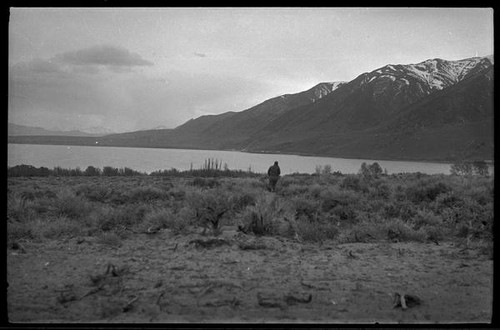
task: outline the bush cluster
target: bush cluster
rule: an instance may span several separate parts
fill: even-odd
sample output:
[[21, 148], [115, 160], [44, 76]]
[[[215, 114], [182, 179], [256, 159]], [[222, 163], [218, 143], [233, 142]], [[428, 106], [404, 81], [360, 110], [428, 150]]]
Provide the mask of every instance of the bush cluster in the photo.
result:
[[[365, 165], [358, 174], [338, 175], [331, 173], [328, 167], [319, 169], [319, 175], [297, 174], [283, 176], [279, 181], [276, 193], [267, 192], [265, 176], [232, 177], [228, 176], [191, 176], [182, 174], [127, 176], [128, 171], [100, 170], [89, 166], [82, 176], [71, 176], [54, 179], [50, 175], [36, 179], [11, 176], [8, 181], [7, 208], [8, 238], [16, 240], [56, 239], [67, 236], [98, 235], [107, 244], [115, 246], [117, 238], [124, 239], [131, 233], [155, 228], [162, 229], [167, 228], [178, 234], [188, 233], [198, 228], [204, 228], [207, 234], [217, 234], [224, 225], [239, 226], [243, 231], [257, 235], [273, 235], [299, 239], [303, 241], [318, 242], [331, 239], [341, 242], [404, 241], [476, 240], [490, 242], [492, 238], [494, 190], [493, 177], [411, 174], [386, 175], [376, 166]], [[16, 167], [12, 173], [28, 173], [34, 169], [27, 167]], [[124, 173], [121, 178], [103, 173]], [[218, 166], [204, 170], [226, 171]]]

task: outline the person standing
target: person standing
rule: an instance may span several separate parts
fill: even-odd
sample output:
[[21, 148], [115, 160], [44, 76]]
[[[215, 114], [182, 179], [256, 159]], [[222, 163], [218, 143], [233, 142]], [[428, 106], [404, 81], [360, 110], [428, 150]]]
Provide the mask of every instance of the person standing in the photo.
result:
[[269, 185], [269, 189], [274, 192], [281, 173], [280, 168], [278, 164], [278, 161], [275, 161], [273, 165], [268, 169]]

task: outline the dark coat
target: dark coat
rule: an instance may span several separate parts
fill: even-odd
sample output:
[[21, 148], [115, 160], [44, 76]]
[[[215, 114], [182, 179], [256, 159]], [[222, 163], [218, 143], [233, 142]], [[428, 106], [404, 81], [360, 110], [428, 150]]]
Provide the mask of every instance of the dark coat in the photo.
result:
[[280, 173], [280, 168], [277, 164], [273, 165], [268, 169], [268, 176], [272, 177], [276, 177], [280, 176], [281, 172]]

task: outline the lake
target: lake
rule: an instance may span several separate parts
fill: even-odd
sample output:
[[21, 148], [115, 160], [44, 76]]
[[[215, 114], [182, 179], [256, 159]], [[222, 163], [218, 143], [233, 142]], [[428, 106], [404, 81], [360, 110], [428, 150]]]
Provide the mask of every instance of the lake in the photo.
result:
[[332, 171], [339, 171], [344, 174], [357, 173], [363, 162], [370, 164], [376, 161], [389, 173], [420, 172], [428, 174], [450, 174], [450, 164], [423, 162], [393, 161], [306, 156], [275, 154], [258, 154], [233, 151], [172, 149], [142, 148], [108, 147], [46, 145], [8, 144], [8, 166], [12, 166], [24, 164], [39, 167], [43, 166], [51, 169], [57, 166], [64, 168], [73, 168], [80, 167], [83, 171], [89, 166], [100, 167], [109, 166], [119, 168], [127, 167], [139, 171], [149, 173], [153, 171], [175, 168], [179, 170], [198, 169], [202, 167], [206, 159], [216, 159], [227, 164], [229, 169], [251, 170], [260, 173], [266, 172], [269, 166], [278, 160], [283, 174], [298, 173], [314, 173], [317, 166], [331, 165]]

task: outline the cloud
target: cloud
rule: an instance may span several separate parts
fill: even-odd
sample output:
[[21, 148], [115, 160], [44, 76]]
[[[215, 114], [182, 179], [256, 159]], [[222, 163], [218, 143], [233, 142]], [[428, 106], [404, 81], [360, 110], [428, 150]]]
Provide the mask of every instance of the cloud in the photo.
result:
[[138, 66], [152, 66], [153, 63], [142, 58], [139, 54], [131, 52], [124, 48], [110, 45], [100, 45], [74, 51], [62, 53], [55, 56], [54, 59], [62, 63], [81, 66], [92, 65], [101, 65], [110, 67], [127, 68]]
[[198, 57], [207, 57], [207, 55], [203, 53], [194, 52], [193, 54]]
[[[128, 65], [118, 66], [116, 60], [99, 61], [83, 52], [61, 53], [50, 59], [36, 59], [11, 65], [9, 72], [9, 120], [26, 125], [35, 125], [47, 128], [56, 126], [70, 129], [94, 126], [105, 126], [117, 131], [122, 131], [154, 127], [160, 125], [175, 127], [192, 118], [198, 117], [202, 113], [219, 113], [229, 111], [241, 111], [264, 100], [270, 86], [258, 79], [228, 74], [199, 73], [167, 70], [134, 70], [133, 61], [127, 61]], [[126, 70], [128, 74], [118, 74]], [[104, 65], [107, 70], [101, 70]]]

